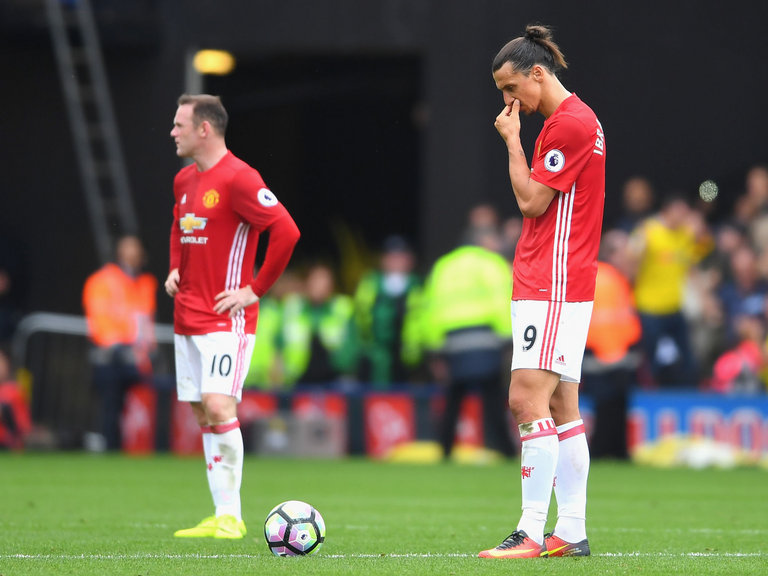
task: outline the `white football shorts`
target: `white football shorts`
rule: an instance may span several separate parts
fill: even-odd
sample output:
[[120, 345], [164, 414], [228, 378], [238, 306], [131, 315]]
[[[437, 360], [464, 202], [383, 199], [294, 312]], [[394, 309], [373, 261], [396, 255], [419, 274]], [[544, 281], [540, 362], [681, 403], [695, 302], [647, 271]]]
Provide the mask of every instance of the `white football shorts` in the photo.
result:
[[593, 302], [560, 302], [525, 300], [511, 301], [511, 314], [513, 333], [513, 356], [511, 370], [522, 369], [541, 369], [551, 371], [561, 375], [561, 381], [580, 383], [582, 364], [593, 305]]
[[254, 334], [239, 334], [231, 332], [217, 332], [201, 335], [174, 335], [177, 390], [178, 400], [188, 402], [200, 402], [202, 393], [219, 393], [235, 397], [239, 403], [241, 399], [243, 384], [249, 368], [255, 338]]

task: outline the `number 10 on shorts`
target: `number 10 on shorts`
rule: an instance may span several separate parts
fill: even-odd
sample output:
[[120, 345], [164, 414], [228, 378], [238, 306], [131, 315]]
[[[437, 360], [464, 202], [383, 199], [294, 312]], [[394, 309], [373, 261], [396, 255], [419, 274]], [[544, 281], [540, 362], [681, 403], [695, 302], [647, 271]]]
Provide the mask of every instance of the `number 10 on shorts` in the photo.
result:
[[223, 377], [228, 377], [232, 368], [232, 357], [228, 354], [223, 354], [221, 355], [214, 355], [211, 363], [209, 377], [214, 378], [218, 376]]

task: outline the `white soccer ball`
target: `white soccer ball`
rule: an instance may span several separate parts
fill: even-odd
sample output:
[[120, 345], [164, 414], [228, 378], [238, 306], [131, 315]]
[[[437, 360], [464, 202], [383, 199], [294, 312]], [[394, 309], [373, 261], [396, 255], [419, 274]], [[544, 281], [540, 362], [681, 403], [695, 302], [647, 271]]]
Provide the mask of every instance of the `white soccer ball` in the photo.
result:
[[269, 512], [265, 521], [264, 531], [267, 544], [272, 553], [278, 556], [286, 556], [309, 555], [316, 553], [322, 545], [325, 539], [326, 529], [324, 520], [318, 511], [312, 506], [306, 502], [291, 500], [279, 504]]

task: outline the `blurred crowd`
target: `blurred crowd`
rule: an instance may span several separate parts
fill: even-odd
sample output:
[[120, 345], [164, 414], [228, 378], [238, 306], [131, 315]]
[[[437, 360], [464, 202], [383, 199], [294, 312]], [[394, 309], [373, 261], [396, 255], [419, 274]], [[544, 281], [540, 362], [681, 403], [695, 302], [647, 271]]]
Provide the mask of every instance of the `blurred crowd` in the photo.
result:
[[622, 217], [605, 232], [605, 259], [623, 274], [631, 284], [636, 308], [641, 325], [638, 383], [650, 387], [690, 387], [721, 392], [754, 392], [766, 390], [766, 328], [768, 321], [768, 167], [758, 164], [746, 172], [743, 192], [729, 197], [711, 197], [703, 188], [700, 196], [667, 190], [658, 195], [646, 178], [632, 178], [625, 183], [623, 194], [624, 207]]
[[[632, 177], [623, 184], [621, 212], [604, 226], [596, 299], [585, 367], [585, 381], [617, 368], [627, 372], [628, 383], [650, 388], [692, 388], [722, 392], [756, 392], [765, 390], [768, 374], [766, 361], [768, 314], [768, 168], [758, 164], [745, 173], [744, 192], [700, 195], [695, 191], [656, 190], [648, 177]], [[441, 310], [454, 309], [471, 296], [455, 293], [465, 274], [441, 275], [448, 254], [425, 267], [406, 239], [393, 235], [382, 244], [378, 264], [362, 276], [355, 290], [343, 294], [336, 286], [337, 267], [325, 262], [290, 271], [262, 303], [256, 350], [247, 385], [267, 389], [285, 389], [297, 384], [363, 384], [382, 389], [397, 384], [445, 381], [448, 377], [445, 334], [469, 326], [492, 325], [482, 307], [467, 311], [463, 319], [442, 327]], [[503, 257], [511, 269], [515, 245], [521, 229], [520, 217], [503, 218], [495, 206], [483, 203], [470, 209], [457, 249], [468, 246]], [[509, 338], [508, 327], [495, 328], [500, 339]], [[442, 296], [450, 288], [455, 292], [451, 297]]]
[[[621, 211], [604, 225], [594, 309], [584, 364], [583, 387], [593, 398], [603, 426], [622, 430], [623, 411], [614, 409], [632, 387], [751, 393], [765, 392], [768, 376], [768, 166], [757, 165], [746, 171], [743, 190], [718, 193], [716, 188], [677, 191], [658, 188], [643, 175], [627, 179], [621, 191]], [[432, 262], [422, 262], [409, 239], [393, 234], [378, 247], [369, 269], [360, 271], [352, 288], [341, 289], [339, 279], [351, 277], [343, 262], [317, 262], [289, 269], [261, 302], [256, 343], [245, 387], [266, 390], [288, 390], [298, 385], [322, 388], [387, 390], [397, 386], [439, 383], [446, 388], [446, 418], [441, 435], [448, 453], [460, 401], [469, 390], [481, 393], [486, 408], [502, 406], [511, 353], [509, 311], [514, 251], [523, 224], [519, 215], [505, 218], [495, 206], [480, 203], [468, 212], [463, 230], [457, 232], [456, 248]], [[116, 253], [116, 261], [89, 279], [84, 292], [84, 305], [92, 333], [94, 378], [110, 408], [105, 424], [112, 432], [120, 401], [106, 395], [112, 380], [119, 397], [127, 384], [152, 372], [148, 363], [157, 284], [142, 271], [143, 247], [133, 238]], [[21, 312], [18, 300], [24, 284], [12, 251], [0, 252], [0, 335], [7, 346]], [[141, 318], [144, 329], [128, 329], [113, 319], [99, 320], [98, 312]], [[0, 437], [12, 407], [0, 397]], [[503, 414], [494, 412], [488, 426], [502, 428]], [[132, 298], [132, 310], [118, 304]], [[512, 450], [503, 439], [500, 451]], [[106, 431], [111, 445], [119, 441]]]
[[[388, 236], [376, 252], [375, 265], [362, 273], [353, 290], [345, 294], [338, 288], [339, 269], [329, 262], [318, 262], [288, 270], [261, 302], [255, 349], [246, 386], [265, 389], [286, 389], [296, 385], [347, 387], [365, 386], [381, 390], [404, 384], [422, 384], [447, 381], [449, 373], [450, 352], [456, 348], [455, 331], [487, 326], [492, 334], [493, 348], [500, 350], [511, 338], [508, 303], [511, 286], [511, 258], [522, 221], [500, 222], [497, 211], [492, 206], [483, 204], [471, 209], [466, 227], [455, 249], [436, 260], [426, 272], [419, 266], [417, 254], [409, 240], [399, 235]], [[487, 269], [472, 268], [478, 262], [490, 262]], [[496, 375], [500, 361], [492, 365]]]

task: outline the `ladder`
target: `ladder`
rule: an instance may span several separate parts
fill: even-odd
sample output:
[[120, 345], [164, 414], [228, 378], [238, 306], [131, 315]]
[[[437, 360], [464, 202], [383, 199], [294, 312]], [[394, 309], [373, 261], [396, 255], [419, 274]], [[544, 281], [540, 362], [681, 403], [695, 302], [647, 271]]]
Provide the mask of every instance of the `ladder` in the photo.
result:
[[115, 243], [119, 236], [139, 232], [126, 170], [95, 22], [89, 0], [46, 0], [46, 14], [63, 91], [89, 217], [98, 257], [102, 263], [110, 262]]

